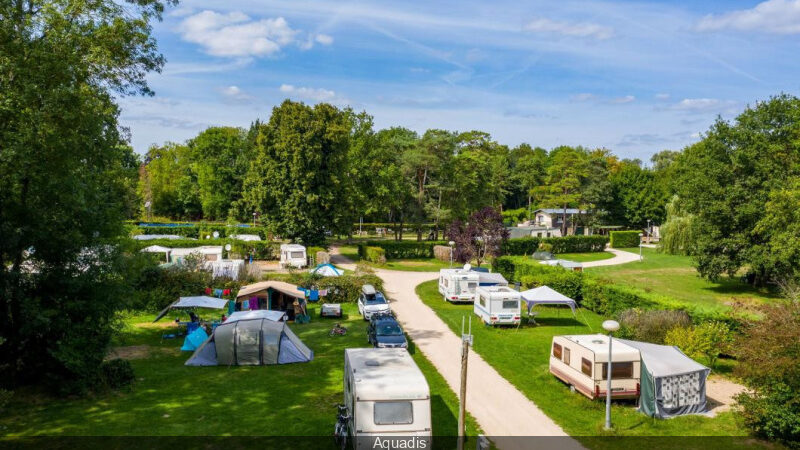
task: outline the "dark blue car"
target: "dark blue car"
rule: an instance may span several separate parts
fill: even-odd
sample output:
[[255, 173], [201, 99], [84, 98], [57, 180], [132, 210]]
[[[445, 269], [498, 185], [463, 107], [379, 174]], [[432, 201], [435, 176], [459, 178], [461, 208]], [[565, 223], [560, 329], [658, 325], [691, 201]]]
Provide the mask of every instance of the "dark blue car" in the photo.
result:
[[404, 333], [401, 327], [395, 318], [390, 314], [374, 314], [371, 319], [367, 330], [368, 342], [377, 348], [407, 348], [408, 344]]

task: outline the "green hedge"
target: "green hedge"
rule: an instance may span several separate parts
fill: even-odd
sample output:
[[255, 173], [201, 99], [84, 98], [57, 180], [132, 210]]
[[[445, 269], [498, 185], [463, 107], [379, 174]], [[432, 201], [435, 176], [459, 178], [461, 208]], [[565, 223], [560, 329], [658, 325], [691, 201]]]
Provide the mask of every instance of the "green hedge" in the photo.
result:
[[230, 241], [226, 239], [211, 239], [207, 240], [183, 239], [155, 239], [151, 240], [134, 240], [133, 249], [137, 250], [154, 245], [156, 245], [173, 248], [185, 248], [212, 245], [224, 246], [226, 244], [230, 243]]
[[367, 257], [366, 251], [367, 247], [377, 247], [385, 250], [385, 259], [402, 259], [425, 258], [434, 258], [433, 247], [436, 245], [448, 245], [446, 241], [425, 241], [421, 242], [413, 241], [409, 242], [403, 241], [369, 241], [359, 245], [359, 257], [366, 259]]
[[609, 237], [596, 235], [588, 236], [578, 235], [576, 236], [554, 237], [549, 238], [527, 237], [512, 239], [507, 240], [501, 247], [502, 254], [507, 255], [531, 255], [536, 251], [540, 243], [544, 243], [552, 245], [552, 252], [556, 254], [561, 253], [577, 253], [600, 252], [604, 251]]
[[610, 231], [610, 246], [613, 248], [623, 248], [638, 247], [640, 243], [639, 231]]
[[371, 262], [382, 263], [386, 261], [385, 252], [384, 248], [370, 246], [365, 248], [363, 258], [366, 260]]
[[383, 291], [383, 287], [382, 280], [377, 276], [373, 274], [357, 273], [348, 273], [339, 277], [322, 277], [310, 274], [304, 271], [289, 275], [285, 280], [290, 283], [307, 288], [315, 287], [319, 289], [328, 289], [328, 295], [322, 298], [321, 302], [338, 303], [353, 303], [357, 301], [361, 288], [364, 284], [371, 284], [379, 291]]
[[498, 257], [493, 262], [493, 270], [500, 273], [510, 282], [517, 281], [521, 282], [525, 288], [547, 285], [560, 292], [574, 299], [583, 307], [607, 317], [613, 317], [625, 310], [635, 308], [646, 310], [683, 310], [697, 323], [711, 320], [724, 321], [736, 330], [740, 325], [739, 319], [724, 312], [697, 305], [687, 304], [666, 296], [647, 292], [631, 286], [614, 284], [606, 280], [583, 273], [570, 271], [563, 268], [543, 265], [533, 260], [520, 261], [511, 257]]
[[280, 259], [280, 243], [264, 241], [249, 241], [229, 240], [232, 247], [231, 252], [236, 254], [243, 259], [248, 259], [252, 253], [254, 260], [276, 260]]

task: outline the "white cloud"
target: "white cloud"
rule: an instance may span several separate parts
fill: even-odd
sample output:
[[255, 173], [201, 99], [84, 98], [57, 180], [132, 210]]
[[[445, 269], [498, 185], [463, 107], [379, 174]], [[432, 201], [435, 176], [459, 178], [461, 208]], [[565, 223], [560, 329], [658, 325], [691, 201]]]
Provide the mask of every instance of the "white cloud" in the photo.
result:
[[220, 89], [220, 93], [224, 98], [227, 101], [235, 103], [250, 103], [253, 101], [253, 97], [246, 93], [242, 89], [235, 85], [231, 85]]
[[767, 0], [750, 9], [733, 11], [720, 15], [707, 15], [696, 26], [697, 31], [715, 31], [727, 29], [741, 31], [756, 31], [779, 34], [800, 34], [800, 0]]
[[329, 35], [323, 34], [317, 34], [314, 39], [316, 42], [322, 45], [326, 45], [327, 46], [332, 44], [333, 42], [333, 37]]
[[594, 23], [582, 22], [573, 22], [575, 23], [555, 21], [544, 18], [538, 18], [523, 26], [524, 31], [539, 33], [548, 33], [571, 37], [590, 38], [600, 40], [604, 40], [613, 36], [614, 32], [613, 28]]
[[580, 102], [588, 101], [596, 99], [596, 95], [589, 93], [581, 93], [570, 96], [570, 100]]
[[257, 57], [270, 56], [290, 44], [296, 44], [302, 49], [311, 49], [315, 42], [324, 45], [331, 45], [334, 38], [325, 34], [309, 34], [304, 37], [302, 31], [293, 29], [283, 17], [271, 18], [256, 20], [239, 11], [223, 13], [206, 10], [186, 17], [180, 24], [177, 29], [185, 41], [201, 45], [208, 54], [225, 57]]
[[300, 87], [288, 84], [282, 84], [278, 90], [290, 97], [298, 98], [318, 102], [327, 102], [340, 104], [347, 103], [347, 99], [341, 97], [334, 91], [320, 88]]
[[672, 109], [688, 111], [708, 111], [717, 108], [721, 103], [719, 99], [705, 98], [687, 98], [682, 100], [673, 106]]
[[631, 95], [627, 95], [625, 96], [611, 99], [609, 103], [616, 104], [626, 104], [635, 101], [635, 96]]
[[666, 93], [659, 93], [654, 96], [656, 100], [666, 100], [670, 98], [670, 95]]

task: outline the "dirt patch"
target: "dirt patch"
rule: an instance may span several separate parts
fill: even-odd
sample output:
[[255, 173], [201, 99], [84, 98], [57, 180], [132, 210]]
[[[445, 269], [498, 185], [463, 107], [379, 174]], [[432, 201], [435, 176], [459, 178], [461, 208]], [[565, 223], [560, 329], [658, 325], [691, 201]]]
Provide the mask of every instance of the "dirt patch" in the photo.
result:
[[746, 390], [744, 386], [724, 378], [715, 377], [707, 379], [706, 386], [706, 392], [709, 415], [714, 416], [719, 413], [730, 410], [735, 401], [734, 397], [738, 394]]
[[105, 358], [107, 360], [118, 358], [129, 360], [140, 359], [144, 359], [150, 356], [150, 346], [146, 345], [133, 345], [135, 346], [114, 347]]

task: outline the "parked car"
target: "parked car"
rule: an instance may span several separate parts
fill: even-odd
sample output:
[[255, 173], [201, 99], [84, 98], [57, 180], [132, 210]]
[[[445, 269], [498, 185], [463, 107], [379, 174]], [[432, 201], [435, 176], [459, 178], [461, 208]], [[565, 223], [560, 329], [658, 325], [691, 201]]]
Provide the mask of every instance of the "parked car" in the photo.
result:
[[408, 344], [402, 328], [393, 315], [389, 314], [376, 314], [372, 315], [367, 331], [368, 342], [376, 348], [407, 348]]
[[363, 318], [368, 321], [374, 313], [385, 313], [390, 311], [390, 308], [386, 299], [382, 293], [376, 291], [372, 285], [367, 284], [362, 286], [362, 290], [358, 299], [358, 309]]

